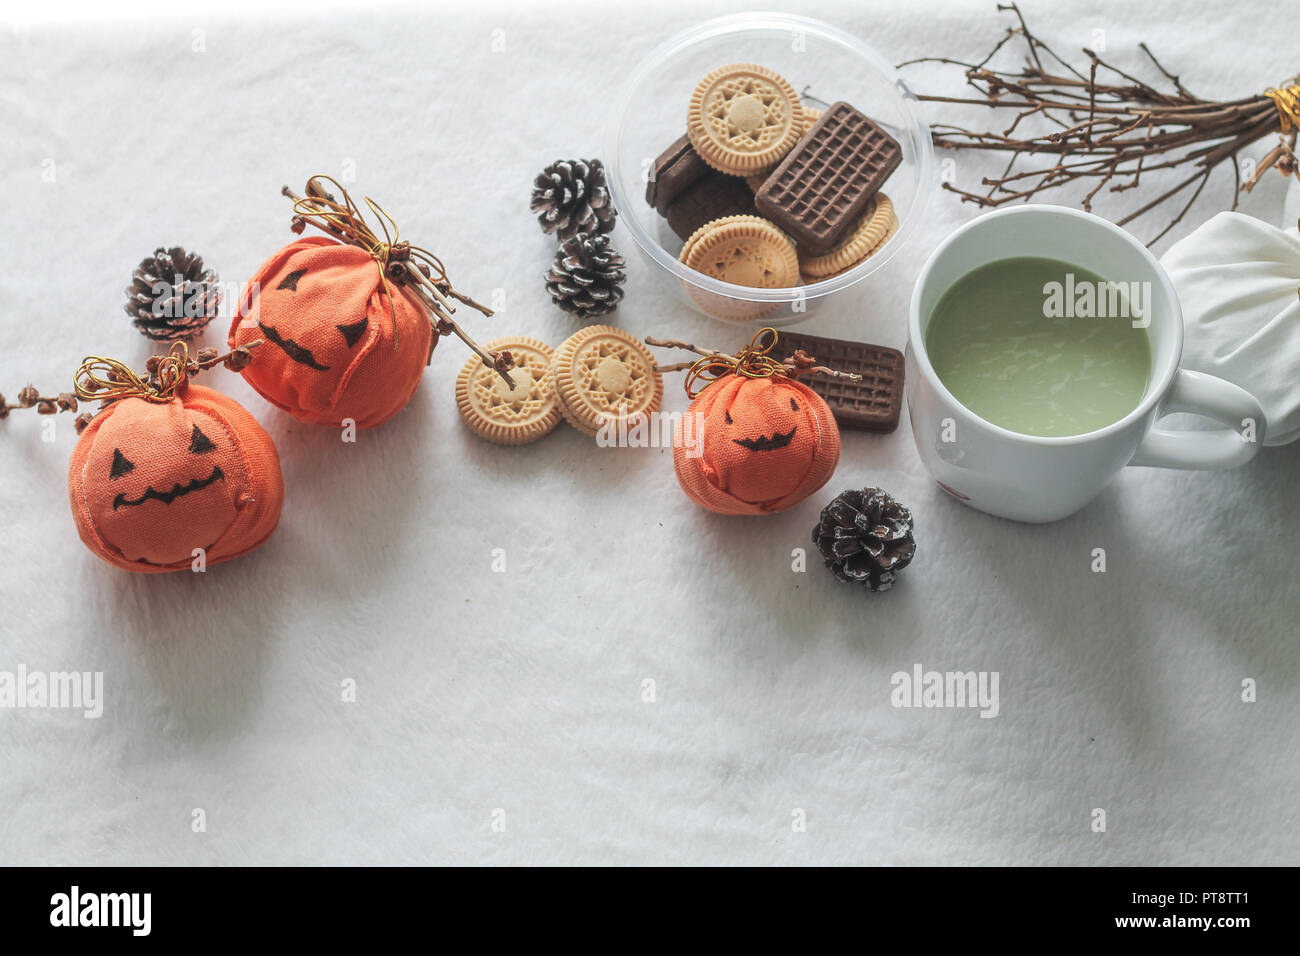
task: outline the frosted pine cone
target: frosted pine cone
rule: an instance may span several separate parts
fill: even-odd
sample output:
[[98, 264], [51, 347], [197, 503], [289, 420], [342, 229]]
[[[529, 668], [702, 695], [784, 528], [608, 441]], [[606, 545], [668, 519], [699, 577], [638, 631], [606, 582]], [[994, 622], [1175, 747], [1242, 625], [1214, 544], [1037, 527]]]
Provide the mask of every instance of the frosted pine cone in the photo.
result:
[[164, 341], [191, 339], [199, 334], [218, 313], [220, 305], [220, 289], [215, 271], [205, 268], [202, 258], [179, 247], [168, 249], [158, 248], [153, 255], [145, 258], [134, 272], [125, 310], [141, 333], [151, 340]]
[[913, 520], [909, 510], [880, 488], [844, 491], [823, 509], [818, 525], [813, 530], [812, 537], [831, 572], [842, 581], [862, 584], [873, 592], [891, 588], [898, 572], [910, 563], [914, 555]]
[[586, 160], [557, 160], [536, 177], [530, 207], [535, 212], [544, 232], [557, 235], [560, 240], [567, 240], [580, 233], [592, 235], [604, 234], [613, 230], [617, 214], [607, 188], [605, 171], [600, 159]]
[[615, 310], [624, 294], [622, 286], [626, 279], [625, 260], [612, 249], [608, 235], [589, 236], [580, 233], [562, 244], [551, 268], [545, 275], [547, 290], [555, 303], [562, 309], [585, 318], [599, 316]]

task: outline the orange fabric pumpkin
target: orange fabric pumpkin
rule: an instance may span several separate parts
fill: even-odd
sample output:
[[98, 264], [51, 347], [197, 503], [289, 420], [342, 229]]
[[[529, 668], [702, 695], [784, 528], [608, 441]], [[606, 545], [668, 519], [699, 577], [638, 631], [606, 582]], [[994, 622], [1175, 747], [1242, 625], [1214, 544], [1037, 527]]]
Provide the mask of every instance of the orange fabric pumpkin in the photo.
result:
[[69, 472], [69, 498], [80, 537], [90, 550], [109, 563], [129, 571], [160, 572], [191, 569], [194, 548], [204, 548], [207, 565], [237, 557], [259, 547], [277, 527], [283, 499], [283, 484], [277, 451], [270, 437], [242, 406], [223, 394], [202, 386], [183, 384], [169, 402], [153, 402], [137, 397], [115, 400], [89, 422], [74, 449]]
[[426, 311], [409, 293], [390, 281], [392, 309], [375, 259], [362, 249], [323, 237], [305, 237], [282, 248], [262, 265], [236, 309], [228, 339], [231, 348], [265, 339], [242, 374], [264, 398], [305, 423], [337, 425], [351, 418], [359, 429], [380, 425], [405, 407], [418, 386], [437, 338]]
[[[768, 514], [788, 508], [822, 487], [834, 472], [840, 453], [839, 429], [826, 402], [805, 385], [783, 376], [757, 378], [729, 374], [711, 383], [694, 399], [684, 419], [678, 423], [673, 462], [680, 485], [692, 500], [712, 511], [724, 514]], [[693, 448], [701, 453], [695, 457], [690, 454]]]

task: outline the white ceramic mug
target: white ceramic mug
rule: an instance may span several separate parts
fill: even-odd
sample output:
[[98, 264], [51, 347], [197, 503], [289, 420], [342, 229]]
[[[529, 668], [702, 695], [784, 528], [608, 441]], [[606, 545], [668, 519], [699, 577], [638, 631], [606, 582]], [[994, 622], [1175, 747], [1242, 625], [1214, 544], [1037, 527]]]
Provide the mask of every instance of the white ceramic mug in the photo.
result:
[[[1252, 460], [1264, 438], [1265, 420], [1260, 404], [1242, 388], [1213, 376], [1179, 368], [1183, 339], [1182, 313], [1172, 282], [1149, 250], [1122, 228], [1089, 213], [1059, 206], [1028, 204], [989, 212], [958, 229], [934, 251], [920, 273], [911, 298], [906, 366], [906, 393], [913, 435], [924, 464], [944, 490], [979, 510], [1020, 521], [1043, 522], [1063, 518], [1085, 506], [1124, 465], [1220, 470]], [[924, 345], [931, 314], [946, 290], [973, 269], [999, 259], [1027, 256], [1048, 258], [1079, 266], [1111, 281], [1143, 282], [1150, 295], [1145, 310], [1152, 362], [1147, 388], [1140, 402], [1120, 420], [1095, 431], [1068, 437], [1041, 437], [1017, 433], [984, 420], [957, 401], [937, 376]], [[1186, 411], [1213, 419], [1228, 427], [1202, 431], [1177, 431], [1155, 426], [1161, 416]]]

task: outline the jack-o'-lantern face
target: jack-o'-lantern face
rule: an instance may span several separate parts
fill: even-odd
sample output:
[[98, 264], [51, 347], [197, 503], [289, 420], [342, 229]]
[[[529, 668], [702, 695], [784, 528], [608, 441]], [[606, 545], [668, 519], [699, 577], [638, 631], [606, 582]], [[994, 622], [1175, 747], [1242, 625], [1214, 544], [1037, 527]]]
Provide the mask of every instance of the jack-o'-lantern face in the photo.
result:
[[693, 402], [687, 414], [700, 430], [697, 457], [692, 458], [684, 447], [674, 448], [674, 458], [679, 479], [690, 496], [705, 507], [725, 513], [767, 513], [787, 508], [820, 487], [830, 476], [839, 458], [839, 431], [825, 402], [807, 387], [784, 377], [756, 378], [729, 376], [710, 384]]
[[277, 454], [269, 437], [239, 405], [224, 395], [199, 386], [186, 385], [167, 403], [129, 397], [113, 403], [88, 424], [74, 452], [69, 479], [71, 502], [83, 540], [102, 558], [130, 570], [162, 571], [190, 566], [196, 547], [205, 550], [205, 564], [220, 561], [256, 547], [276, 527], [283, 493]]
[[308, 237], [284, 247], [262, 266], [239, 305], [228, 340], [232, 347], [262, 339], [243, 375], [265, 398], [303, 421], [333, 425], [350, 418], [363, 428], [380, 424], [403, 407], [411, 397], [428, 362], [436, 338], [424, 310], [390, 282], [386, 292], [375, 260], [361, 249], [322, 237]]

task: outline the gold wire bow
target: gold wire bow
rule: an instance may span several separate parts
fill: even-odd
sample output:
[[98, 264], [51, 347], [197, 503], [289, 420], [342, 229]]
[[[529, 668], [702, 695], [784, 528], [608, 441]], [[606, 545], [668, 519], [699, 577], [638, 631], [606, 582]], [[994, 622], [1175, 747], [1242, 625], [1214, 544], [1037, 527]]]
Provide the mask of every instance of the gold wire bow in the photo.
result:
[[1300, 127], [1300, 84], [1293, 84], [1280, 89], [1274, 88], [1266, 89], [1263, 95], [1272, 99], [1278, 111], [1281, 135], [1286, 136], [1295, 128]]
[[[775, 329], [766, 326], [753, 336], [749, 345], [733, 355], [718, 353], [707, 355], [692, 364], [687, 373], [684, 384], [688, 397], [693, 399], [713, 382], [727, 375], [733, 374], [748, 378], [766, 378], [789, 375], [786, 364], [772, 355], [779, 337]], [[766, 345], [762, 344], [763, 339], [770, 334], [770, 340]]]
[[116, 359], [88, 355], [76, 372], [74, 386], [77, 397], [84, 400], [97, 400], [106, 403], [125, 398], [138, 397], [154, 403], [165, 403], [171, 401], [180, 387], [185, 383], [190, 367], [188, 346], [183, 342], [175, 342], [166, 355], [156, 357], [150, 377], [143, 378], [123, 362]]
[[[439, 334], [455, 333], [504, 377], [511, 365], [501, 361], [502, 353], [488, 353], [471, 340], [450, 317], [456, 310], [447, 297], [455, 298], [490, 317], [494, 312], [453, 289], [441, 259], [428, 250], [400, 239], [400, 231], [394, 219], [373, 198], [362, 199], [377, 221], [382, 237], [370, 227], [361, 210], [338, 181], [327, 175], [317, 174], [308, 179], [305, 197], [298, 197], [286, 185], [281, 192], [294, 200], [294, 231], [300, 234], [308, 223], [340, 240], [363, 249], [375, 260], [394, 324], [394, 351], [398, 348], [395, 306], [389, 280], [410, 288], [432, 316], [431, 321]], [[342, 198], [338, 201], [321, 183], [328, 183]]]

